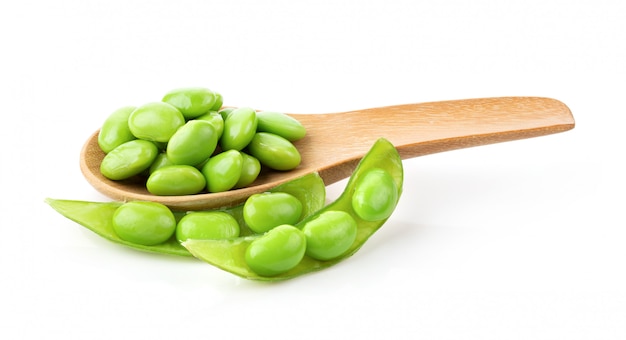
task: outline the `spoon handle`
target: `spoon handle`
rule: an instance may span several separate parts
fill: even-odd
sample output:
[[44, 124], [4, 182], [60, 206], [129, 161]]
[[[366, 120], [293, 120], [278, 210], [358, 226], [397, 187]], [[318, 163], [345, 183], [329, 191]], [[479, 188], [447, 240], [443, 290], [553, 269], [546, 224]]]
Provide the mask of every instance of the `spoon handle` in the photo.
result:
[[[404, 159], [445, 151], [545, 135], [566, 131], [574, 127], [574, 119], [568, 107], [558, 100], [540, 97], [498, 97], [411, 104], [374, 108], [333, 114], [303, 115], [295, 116], [306, 125], [312, 140], [302, 141], [308, 145], [315, 145], [315, 149], [307, 149], [308, 154], [302, 156], [313, 164], [323, 165], [319, 170], [326, 181], [331, 183], [345, 177], [354, 165], [352, 160], [358, 159], [377, 138], [384, 137], [391, 141]], [[332, 173], [324, 173], [327, 167]]]

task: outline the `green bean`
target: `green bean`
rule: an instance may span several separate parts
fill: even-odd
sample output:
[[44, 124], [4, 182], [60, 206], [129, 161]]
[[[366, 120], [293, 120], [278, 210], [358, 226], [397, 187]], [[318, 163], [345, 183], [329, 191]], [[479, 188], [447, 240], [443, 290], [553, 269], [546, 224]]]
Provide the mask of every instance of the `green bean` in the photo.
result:
[[262, 111], [257, 113], [258, 123], [257, 131], [262, 132], [269, 132], [280, 136], [290, 141], [295, 141], [304, 137], [306, 133], [305, 127], [296, 119], [283, 113], [270, 111]]
[[215, 97], [215, 101], [210, 111], [218, 111], [222, 108], [223, 104], [223, 97], [220, 93], [214, 92]]
[[106, 154], [111, 153], [121, 145], [134, 140], [150, 141], [155, 144], [159, 153], [165, 151], [165, 155], [159, 154], [148, 167], [138, 173], [134, 173], [138, 167], [137, 163], [123, 165], [121, 157], [112, 156], [101, 169], [101, 173], [106, 177], [113, 180], [122, 180], [139, 174], [147, 178], [158, 169], [168, 165], [188, 165], [203, 170], [210, 158], [226, 151], [233, 150], [244, 152], [240, 174], [234, 182], [232, 176], [219, 180], [207, 181], [207, 192], [215, 192], [243, 188], [252, 184], [264, 168], [281, 171], [296, 169], [301, 161], [301, 154], [292, 142], [303, 138], [306, 133], [305, 128], [295, 117], [278, 112], [268, 111], [258, 112], [248, 107], [223, 107], [223, 96], [219, 93], [203, 87], [188, 87], [175, 89], [168, 92], [157, 102], [150, 102], [138, 107], [128, 106], [115, 111], [106, 119], [97, 136], [100, 149]]
[[255, 134], [248, 146], [247, 151], [264, 165], [272, 169], [283, 171], [295, 169], [301, 163], [301, 155], [295, 146], [289, 141], [281, 136], [265, 132], [260, 132]]
[[130, 178], [141, 173], [150, 167], [158, 155], [158, 150], [155, 144], [151, 142], [143, 140], [132, 140], [117, 147], [107, 154], [106, 154], [101, 163], [100, 168], [101, 173], [106, 177], [112, 180], [121, 180]]
[[186, 119], [191, 119], [199, 116], [213, 109], [218, 105], [221, 107], [221, 96], [208, 89], [196, 87], [194, 88], [186, 88], [176, 89], [168, 92], [161, 100], [175, 107], [183, 114]]
[[233, 149], [221, 153], [212, 157], [206, 162], [202, 168], [202, 172], [206, 180], [208, 191], [212, 193], [227, 191], [234, 187], [237, 183], [241, 176], [243, 163], [243, 158], [240, 152]]
[[193, 120], [186, 123], [176, 131], [167, 144], [166, 152], [169, 160], [175, 164], [188, 165], [195, 166], [207, 160], [213, 153], [217, 147], [218, 137], [216, 129], [210, 122], [202, 120]]
[[172, 105], [162, 102], [154, 102], [146, 104], [135, 109], [130, 115], [128, 121], [129, 128], [133, 135], [137, 138], [150, 141], [167, 143], [176, 130], [185, 124], [185, 119], [181, 112]]
[[128, 120], [131, 113], [135, 110], [135, 106], [126, 106], [115, 111], [110, 115], [109, 115], [103, 124], [98, 134], [98, 144], [102, 151], [108, 153], [123, 143], [136, 139], [136, 137], [132, 134], [128, 125]]
[[124, 204], [117, 208], [112, 218], [113, 229], [120, 238], [126, 241], [145, 246], [150, 246], [162, 243], [169, 239], [174, 233], [176, 229], [176, 220], [169, 208], [162, 204], [154, 202], [142, 201], [133, 201]]
[[306, 237], [307, 244], [306, 249], [306, 254], [310, 257], [319, 260], [330, 260], [341, 255], [350, 248], [356, 238], [358, 228], [357, 223], [351, 215], [343, 211], [334, 211], [330, 210], [319, 214], [316, 218], [309, 221], [303, 225], [302, 229]]
[[277, 193], [267, 193], [255, 194], [249, 197], [245, 202], [243, 212], [245, 221], [250, 228], [257, 233], [264, 233], [279, 225], [286, 224], [293, 224], [300, 220], [302, 213], [302, 203], [295, 197], [286, 193], [279, 192]]
[[147, 190], [154, 195], [165, 196], [169, 196], [190, 195], [200, 193], [206, 186], [206, 180], [202, 173], [195, 167], [188, 165], [170, 165], [158, 169], [151, 173], [147, 180], [146, 185]]
[[261, 166], [259, 160], [254, 157], [243, 152], [241, 152], [242, 160], [242, 168], [240, 177], [237, 183], [236, 182], [235, 188], [242, 188], [247, 186], [251, 184], [255, 181], [259, 174], [261, 170]]
[[233, 149], [237, 150], [241, 150], [247, 146], [253, 138], [257, 128], [257, 123], [256, 112], [250, 108], [237, 108], [228, 114], [228, 115], [224, 120], [224, 129], [221, 137], [220, 144], [223, 150], [229, 150]]
[[[116, 234], [113, 225], [113, 214], [124, 202], [90, 202], [86, 201], [55, 199], [49, 198], [44, 201], [63, 216], [75, 222], [105, 239], [112, 242], [128, 247], [143, 251], [183, 256], [191, 256], [190, 252], [180, 244], [176, 237], [172, 237], [166, 241], [156, 245], [148, 246], [126, 241]], [[323, 180], [316, 172], [298, 178], [280, 185], [268, 191], [271, 192], [284, 192], [296, 197], [303, 203], [303, 217], [313, 214], [325, 205], [325, 188]], [[247, 237], [254, 234], [245, 223], [243, 216], [243, 203], [237, 206], [224, 208], [210, 211], [219, 211], [227, 213], [236, 219], [240, 227], [240, 236]], [[172, 211], [177, 220], [181, 220], [187, 213], [182, 211]]]
[[245, 253], [252, 242], [261, 236], [257, 235], [245, 236], [229, 240], [189, 240], [182, 243], [194, 256], [216, 267], [247, 279], [274, 281], [283, 280], [295, 277], [332, 266], [348, 258], [358, 251], [369, 238], [385, 223], [386, 219], [371, 221], [364, 220], [355, 212], [352, 206], [353, 195], [359, 178], [370, 170], [376, 168], [386, 171], [394, 181], [396, 189], [396, 194], [399, 198], [402, 190], [403, 176], [402, 162], [396, 148], [388, 141], [380, 138], [372, 147], [359, 164], [349, 180], [344, 191], [339, 198], [314, 214], [295, 224], [297, 228], [302, 228], [308, 223], [318, 218], [329, 211], [341, 211], [350, 215], [355, 221], [357, 225], [357, 235], [353, 243], [340, 255], [329, 260], [318, 260], [306, 255], [302, 259], [295, 267], [285, 272], [270, 276], [255, 272], [245, 261]]
[[175, 165], [174, 163], [169, 160], [166, 153], [164, 152], [160, 152], [152, 163], [147, 174], [147, 176], [148, 176], [158, 169], [162, 168], [163, 167], [171, 165]]
[[189, 239], [228, 239], [240, 236], [240, 226], [236, 219], [231, 215], [222, 211], [198, 211], [196, 212], [190, 212], [180, 219], [176, 228], [176, 238], [180, 243]]
[[398, 190], [392, 176], [385, 170], [378, 168], [373, 168], [364, 173], [357, 181], [356, 187], [352, 200], [352, 206], [357, 215], [363, 219], [369, 221], [373, 221], [385, 219], [389, 217], [393, 211], [396, 205], [398, 197]]
[[224, 127], [224, 120], [222, 116], [222, 115], [215, 111], [209, 111], [209, 112], [194, 119], [197, 120], [201, 120], [209, 122], [215, 129], [217, 137], [218, 135], [218, 140], [220, 139], [223, 133]]
[[306, 247], [306, 238], [303, 232], [299, 229], [290, 225], [281, 225], [274, 228], [262, 236], [252, 241], [246, 250], [245, 257], [246, 264], [255, 272], [265, 276], [272, 276], [283, 273], [295, 267], [302, 259], [305, 253]]
[[227, 117], [237, 108], [231, 107], [227, 107], [219, 110], [218, 112], [222, 117], [224, 121], [228, 118]]

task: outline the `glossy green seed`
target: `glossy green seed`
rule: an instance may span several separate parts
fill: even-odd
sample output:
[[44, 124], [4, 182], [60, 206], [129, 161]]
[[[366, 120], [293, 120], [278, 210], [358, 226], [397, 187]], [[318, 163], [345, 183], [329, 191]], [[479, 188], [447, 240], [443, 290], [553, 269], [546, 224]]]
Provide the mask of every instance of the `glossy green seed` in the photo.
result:
[[217, 112], [222, 116], [222, 117], [224, 121], [225, 121], [232, 111], [233, 111], [237, 108], [231, 107], [226, 107], [228, 108], [223, 108]]
[[243, 160], [241, 153], [236, 150], [228, 150], [210, 158], [202, 168], [202, 172], [207, 182], [207, 187], [209, 192], [221, 192], [229, 190], [235, 186], [241, 176]]
[[235, 188], [242, 188], [247, 186], [253, 183], [259, 175], [261, 168], [260, 162], [256, 158], [252, 156], [242, 152], [242, 168], [240, 177], [238, 181], [235, 185]]
[[[193, 256], [175, 237], [170, 237], [166, 242], [151, 246], [145, 246], [123, 240], [114, 232], [112, 218], [115, 212], [123, 203], [118, 201], [100, 202], [95, 202], [46, 198], [44, 201], [59, 214], [95, 233], [104, 239], [123, 246], [150, 252], [183, 256]], [[269, 190], [277, 192], [290, 192], [306, 203], [303, 214], [309, 215], [323, 207], [325, 200], [325, 189], [324, 182], [318, 174], [311, 173], [280, 185]], [[192, 240], [198, 242], [217, 242], [208, 246], [211, 251], [227, 257], [229, 250], [238, 239], [232, 240]], [[238, 222], [243, 225], [242, 216], [243, 203], [235, 206], [219, 209], [219, 211], [228, 213], [236, 218]], [[244, 259], [246, 244], [235, 262], [249, 271]], [[240, 235], [247, 240], [251, 232], [246, 228], [242, 228]], [[177, 219], [182, 218], [185, 214], [181, 212], [173, 212]], [[222, 248], [216, 244], [220, 242], [230, 243], [228, 247]]]
[[129, 117], [128, 124], [131, 132], [138, 138], [151, 141], [160, 142], [168, 142], [172, 135], [181, 127], [185, 124], [185, 119], [181, 112], [172, 105], [162, 102], [155, 102], [146, 104], [135, 109]]
[[203, 120], [193, 120], [188, 122], [183, 126], [177, 130], [171, 138], [167, 146], [166, 152], [169, 159], [173, 164], [190, 165], [195, 166], [206, 160], [212, 155], [216, 148], [218, 140], [218, 136], [215, 129], [211, 123]]
[[257, 113], [258, 122], [257, 131], [262, 132], [269, 132], [280, 136], [290, 141], [295, 141], [304, 137], [306, 133], [306, 128], [296, 119], [283, 113], [268, 111], [262, 111]]
[[154, 245], [162, 243], [166, 241], [174, 234], [176, 227], [176, 221], [172, 212], [165, 205], [154, 202], [133, 201], [124, 204], [117, 209], [113, 216], [113, 227], [116, 234], [123, 240], [137, 244], [144, 245]]
[[205, 178], [201, 172], [195, 167], [187, 165], [172, 165], [158, 169], [151, 174], [146, 182], [146, 186], [149, 192], [155, 195], [165, 196], [188, 195], [199, 193], [205, 188], [206, 184]]
[[158, 155], [158, 150], [155, 144], [151, 142], [143, 140], [132, 140], [121, 145], [106, 154], [101, 163], [100, 168], [102, 175], [112, 180], [121, 180], [129, 178], [139, 174], [149, 168]]
[[398, 188], [392, 176], [385, 170], [378, 168], [371, 168], [357, 180], [355, 190], [352, 199], [352, 206], [357, 215], [364, 220], [369, 221], [378, 221], [388, 218], [394, 210], [398, 199]]
[[186, 119], [191, 119], [199, 116], [213, 109], [217, 101], [217, 97], [215, 93], [209, 89], [197, 87], [187, 88], [176, 89], [169, 92], [162, 98], [162, 101], [172, 105], [180, 111]]
[[307, 245], [306, 254], [314, 259], [323, 260], [331, 260], [345, 253], [355, 241], [357, 233], [357, 224], [353, 217], [344, 211], [325, 211], [314, 219], [306, 223], [302, 229], [307, 239]]
[[264, 165], [272, 169], [282, 171], [295, 169], [301, 163], [301, 155], [295, 146], [288, 140], [280, 136], [270, 133], [264, 132], [260, 132], [255, 134], [247, 149], [250, 154], [255, 157]]
[[274, 276], [285, 272], [293, 268], [298, 265], [304, 256], [306, 248], [306, 239], [302, 231], [290, 225], [281, 225], [271, 230], [267, 233], [254, 241], [247, 247], [245, 254], [245, 260], [247, 265], [256, 273], [263, 276]]
[[303, 208], [301, 202], [295, 197], [289, 194], [276, 192], [278, 193], [267, 193], [255, 194], [249, 197], [246, 201], [243, 208], [243, 214], [244, 220], [251, 230], [257, 233], [264, 233], [279, 225], [286, 224], [294, 224], [298, 222], [301, 217]]
[[222, 116], [222, 115], [215, 111], [211, 111], [207, 113], [200, 116], [195, 119], [197, 120], [201, 120], [209, 122], [215, 128], [218, 139], [220, 138], [223, 133], [224, 127], [224, 120]]
[[256, 112], [250, 108], [239, 108], [232, 111], [227, 117], [224, 122], [224, 129], [221, 137], [220, 144], [223, 150], [241, 150], [248, 145], [256, 133], [257, 123]]
[[176, 229], [176, 237], [179, 242], [183, 242], [189, 239], [210, 239], [217, 240], [238, 237], [240, 233], [240, 227], [236, 219], [228, 213], [219, 211], [200, 211], [198, 212], [191, 212], [185, 215], [178, 223]]
[[[246, 236], [231, 240], [189, 240], [182, 245], [194, 255], [202, 260], [224, 270], [244, 278], [257, 280], [272, 281], [285, 280], [331, 267], [351, 257], [363, 246], [372, 235], [384, 225], [385, 220], [367, 221], [360, 218], [352, 208], [352, 199], [358, 182], [369, 170], [377, 168], [382, 169], [391, 175], [397, 188], [397, 197], [400, 197], [402, 191], [403, 177], [402, 161], [394, 145], [387, 140], [380, 138], [360, 161], [349, 180], [344, 190], [337, 200], [321, 207], [317, 206], [302, 214], [307, 217], [294, 226], [301, 228], [306, 224], [328, 211], [343, 211], [349, 214], [357, 222], [358, 228], [356, 239], [344, 253], [330, 260], [319, 260], [305, 256], [299, 264], [286, 272], [269, 277], [258, 274], [251, 270], [245, 259], [245, 254], [248, 246], [261, 236]], [[300, 201], [304, 203], [316, 199], [314, 195]], [[324, 203], [324, 195], [319, 196]]]
[[215, 96], [215, 101], [210, 111], [218, 111], [222, 108], [223, 104], [223, 97], [220, 93], [214, 92]]
[[161, 168], [166, 166], [175, 165], [175, 164], [171, 162], [168, 158], [166, 152], [162, 152], [158, 154], [156, 158], [151, 165], [149, 169], [148, 174], [152, 174], [155, 171]]
[[136, 139], [136, 137], [132, 134], [128, 125], [128, 120], [131, 113], [135, 110], [135, 106], [127, 106], [117, 110], [107, 117], [100, 130], [98, 136], [98, 144], [103, 152], [108, 153], [123, 143]]

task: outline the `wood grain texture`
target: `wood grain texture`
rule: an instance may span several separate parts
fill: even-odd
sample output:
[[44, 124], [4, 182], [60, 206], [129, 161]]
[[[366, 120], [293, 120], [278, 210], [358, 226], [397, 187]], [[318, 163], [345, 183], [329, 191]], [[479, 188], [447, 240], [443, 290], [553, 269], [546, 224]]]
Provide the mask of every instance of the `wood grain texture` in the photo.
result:
[[291, 114], [307, 128], [307, 136], [295, 143], [302, 156], [302, 162], [297, 169], [286, 172], [269, 171], [262, 173], [251, 187], [220, 193], [185, 196], [155, 196], [148, 193], [142, 181], [136, 179], [117, 182], [106, 179], [100, 174], [99, 165], [104, 155], [97, 145], [97, 132], [87, 141], [81, 153], [81, 169], [87, 180], [100, 192], [116, 200], [149, 200], [161, 202], [175, 209], [194, 210], [227, 206], [240, 203], [253, 193], [262, 192], [284, 182], [311, 172], [319, 172], [327, 185], [349, 176], [361, 158], [378, 138], [386, 138], [395, 145], [403, 159], [458, 149], [540, 136], [566, 131], [575, 127], [574, 119], [568, 107], [558, 100], [539, 97], [498, 97], [400, 105], [336, 113], [314, 114]]

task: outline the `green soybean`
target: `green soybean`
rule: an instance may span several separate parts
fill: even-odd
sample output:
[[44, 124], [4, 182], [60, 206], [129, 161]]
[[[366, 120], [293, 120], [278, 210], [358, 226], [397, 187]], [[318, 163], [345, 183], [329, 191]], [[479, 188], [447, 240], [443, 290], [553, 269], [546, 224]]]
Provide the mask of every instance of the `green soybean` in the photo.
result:
[[269, 132], [280, 136], [290, 141], [295, 141], [304, 137], [306, 133], [305, 127], [296, 119], [283, 113], [270, 111], [262, 111], [257, 113], [258, 122], [257, 131], [262, 132]]
[[171, 138], [167, 146], [166, 151], [168, 159], [174, 164], [189, 165], [195, 166], [207, 160], [213, 153], [217, 147], [218, 135], [213, 125], [207, 121], [199, 120], [193, 120], [188, 122], [177, 130]]
[[185, 118], [179, 110], [170, 104], [162, 102], [154, 102], [143, 105], [137, 108], [130, 114], [128, 122], [130, 130], [135, 137], [146, 140], [158, 142], [168, 142], [171, 137], [179, 128], [185, 124]]
[[306, 248], [306, 238], [302, 231], [290, 225], [281, 225], [272, 229], [264, 235], [253, 241], [247, 248], [245, 254], [245, 263], [256, 273], [263, 276], [272, 276], [284, 273], [298, 265], [304, 256]]
[[99, 146], [103, 152], [107, 153], [124, 143], [136, 139], [136, 138], [132, 133], [128, 125], [128, 120], [131, 113], [135, 110], [135, 106], [126, 106], [115, 111], [107, 117], [98, 134], [98, 142]]
[[[219, 97], [212, 91], [208, 89], [199, 87], [193, 87], [189, 88], [182, 88], [173, 90], [167, 93], [161, 100], [177, 108], [183, 115], [187, 119], [191, 119], [199, 116], [213, 109], [216, 105]], [[220, 96], [219, 95], [221, 101], [221, 94]]]
[[148, 178], [146, 184], [147, 190], [154, 195], [167, 196], [190, 195], [200, 193], [206, 186], [206, 180], [202, 173], [195, 167], [187, 165], [173, 165], [160, 168], [154, 171]]
[[223, 97], [220, 93], [214, 92], [215, 96], [215, 101], [210, 111], [218, 111], [222, 108], [223, 104]]
[[307, 240], [306, 254], [312, 258], [320, 260], [328, 260], [333, 259], [341, 255], [347, 251], [356, 239], [358, 227], [354, 218], [346, 212], [342, 211], [326, 211], [306, 223], [302, 228]]
[[264, 233], [277, 226], [283, 224], [295, 224], [301, 218], [302, 212], [302, 203], [295, 197], [288, 193], [267, 193], [255, 194], [249, 197], [244, 204], [243, 215], [245, 221], [251, 230], [257, 233]]
[[356, 214], [352, 207], [352, 199], [358, 179], [371, 169], [378, 168], [385, 170], [393, 179], [399, 197], [402, 191], [403, 175], [402, 161], [396, 149], [388, 140], [382, 138], [377, 140], [369, 151], [359, 163], [349, 180], [342, 194], [333, 202], [295, 224], [296, 228], [302, 228], [307, 224], [329, 211], [341, 211], [347, 213], [357, 222], [357, 234], [354, 241], [345, 252], [338, 256], [328, 260], [321, 260], [305, 255], [296, 266], [285, 272], [270, 276], [260, 274], [251, 269], [245, 259], [245, 254], [250, 244], [261, 236], [257, 235], [244, 236], [229, 240], [189, 240], [181, 244], [186, 248], [196, 257], [212, 265], [231, 273], [247, 279], [270, 281], [285, 280], [330, 267], [350, 257], [357, 252], [376, 231], [384, 224], [386, 220], [368, 221], [363, 219]]
[[218, 139], [222, 136], [224, 128], [224, 120], [222, 116], [222, 115], [215, 111], [211, 111], [196, 118], [194, 119], [198, 120], [201, 120], [209, 122], [215, 129]]
[[121, 180], [130, 178], [141, 173], [145, 170], [149, 168], [159, 153], [155, 144], [151, 142], [143, 140], [132, 140], [117, 147], [105, 155], [100, 165], [100, 172], [107, 178], [114, 180]]
[[242, 188], [247, 186], [251, 184], [255, 181], [259, 174], [261, 170], [261, 166], [259, 161], [254, 157], [245, 153], [241, 152], [242, 160], [242, 167], [241, 174], [234, 188]]
[[178, 223], [176, 229], [176, 238], [180, 243], [189, 239], [226, 239], [238, 237], [240, 233], [240, 227], [237, 220], [231, 214], [221, 211], [201, 211], [197, 212], [191, 212], [182, 217]]
[[237, 108], [234, 107], [227, 107], [219, 110], [218, 112], [222, 117], [224, 121], [225, 121], [230, 114]]
[[[112, 219], [115, 212], [124, 203], [119, 201], [105, 202], [95, 202], [46, 198], [45, 202], [61, 215], [91, 231], [108, 241], [133, 249], [155, 253], [183, 256], [193, 256], [174, 236], [161, 244], [147, 246], [127, 241], [123, 239], [114, 231]], [[325, 202], [325, 185], [318, 173], [311, 173], [282, 184], [268, 191], [273, 192], [285, 192], [296, 197], [303, 203], [303, 216], [309, 216], [322, 208]], [[248, 238], [255, 234], [245, 225], [243, 218], [243, 204], [211, 211], [219, 211], [227, 213], [236, 219], [240, 227], [240, 237], [235, 240]], [[173, 211], [174, 215], [179, 220], [187, 214], [183, 211]], [[210, 248], [217, 252], [223, 251], [228, 254], [230, 247], [226, 249], [220, 249], [220, 242], [217, 248]], [[227, 263], [219, 262], [220, 266], [228, 267]], [[241, 260], [246, 248], [241, 251]], [[238, 266], [238, 262], [234, 260], [233, 265]]]
[[383, 220], [389, 217], [393, 211], [396, 205], [398, 197], [398, 189], [394, 180], [388, 172], [379, 168], [373, 168], [364, 173], [364, 175], [357, 180], [355, 191], [352, 200], [352, 206], [357, 215], [363, 219], [369, 221]]
[[169, 160], [166, 153], [162, 152], [157, 155], [157, 156], [153, 162], [149, 167], [148, 176], [154, 172], [155, 171], [161, 168], [166, 166], [175, 165], [174, 163]]
[[223, 133], [221, 137], [220, 144], [223, 150], [231, 150], [229, 149], [241, 150], [247, 146], [255, 135], [257, 127], [257, 123], [256, 112], [250, 108], [237, 108], [231, 112], [225, 119]]
[[283, 171], [295, 169], [301, 163], [301, 155], [295, 146], [288, 140], [280, 136], [270, 133], [264, 132], [260, 132], [255, 134], [248, 146], [247, 151], [264, 165], [272, 169]]
[[133, 201], [121, 205], [115, 212], [112, 218], [113, 229], [120, 238], [126, 241], [141, 245], [149, 246], [165, 242], [174, 234], [176, 227], [176, 220], [172, 212], [165, 205], [154, 202]]
[[240, 152], [236, 150], [228, 150], [209, 159], [202, 168], [202, 173], [206, 180], [208, 191], [213, 193], [227, 191], [234, 187], [237, 183], [241, 175], [243, 162], [243, 158]]

